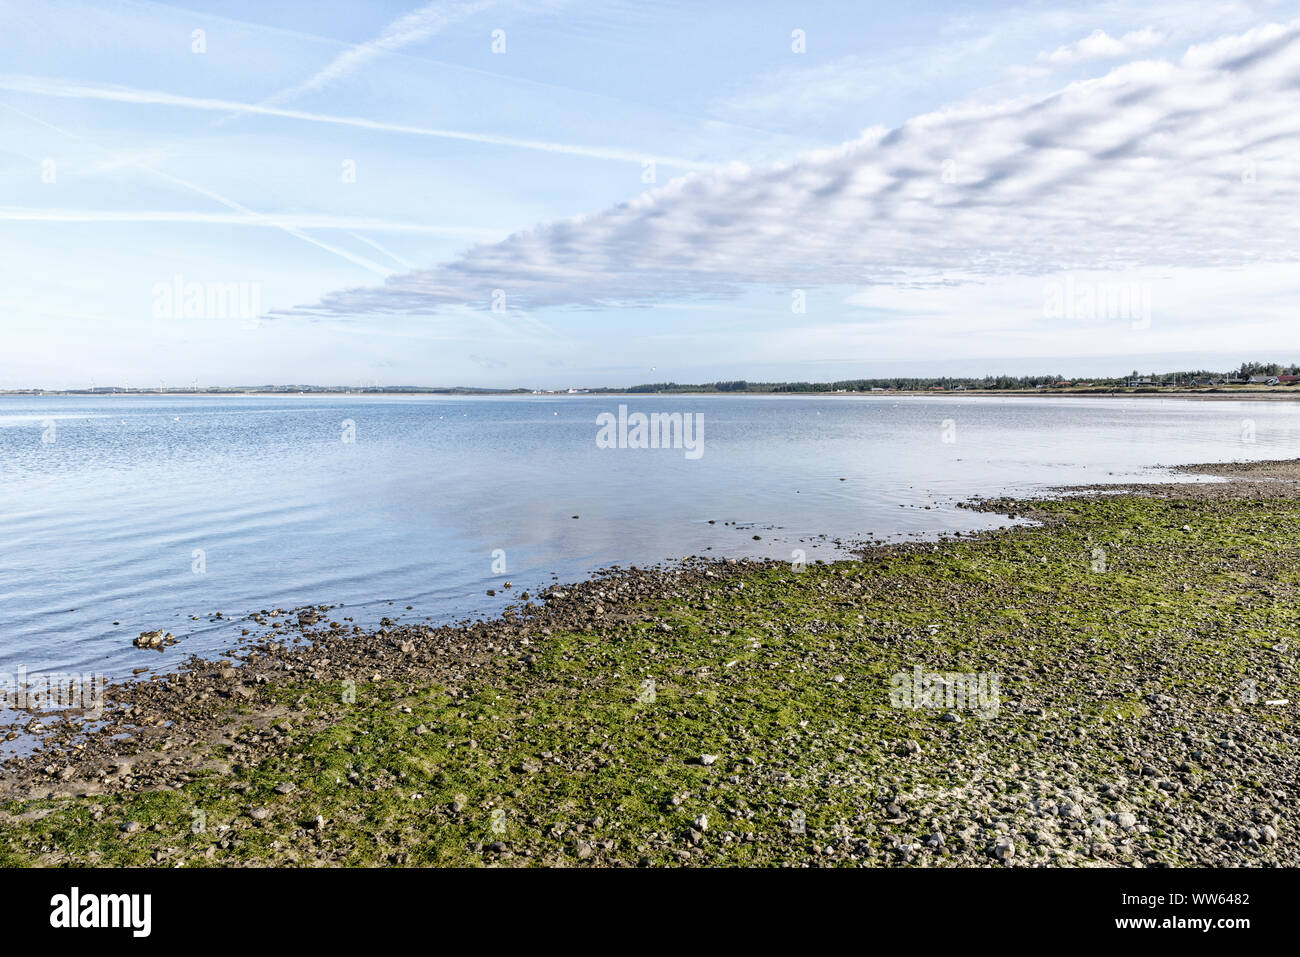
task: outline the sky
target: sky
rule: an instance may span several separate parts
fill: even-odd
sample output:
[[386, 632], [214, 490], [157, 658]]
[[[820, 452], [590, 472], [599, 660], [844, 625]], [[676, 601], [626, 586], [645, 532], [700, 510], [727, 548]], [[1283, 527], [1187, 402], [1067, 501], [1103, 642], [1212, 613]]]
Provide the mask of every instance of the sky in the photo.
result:
[[863, 376], [1058, 373], [1073, 376], [1236, 366], [1244, 360], [1300, 362], [1300, 0], [858, 4], [653, 0], [405, 0], [189, 3], [0, 0], [0, 388], [152, 388], [279, 383], [557, 388], [722, 380], [825, 380]]

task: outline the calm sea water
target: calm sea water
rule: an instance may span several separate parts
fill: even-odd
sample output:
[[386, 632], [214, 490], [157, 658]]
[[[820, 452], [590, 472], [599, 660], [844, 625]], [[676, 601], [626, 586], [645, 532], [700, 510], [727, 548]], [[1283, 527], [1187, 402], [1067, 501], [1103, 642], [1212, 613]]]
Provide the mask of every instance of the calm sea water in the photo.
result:
[[[392, 617], [444, 620], [498, 611], [509, 599], [500, 586], [508, 579], [518, 592], [617, 563], [643, 565], [693, 554], [723, 556], [834, 557], [833, 540], [923, 535], [1006, 523], [953, 507], [964, 498], [1074, 483], [1164, 479], [1151, 466], [1295, 456], [1300, 445], [1300, 405], [1151, 399], [942, 397], [618, 397], [402, 398], [341, 396], [263, 397], [0, 397], [0, 670], [94, 670], [118, 677], [137, 667], [230, 648], [238, 627], [212, 617], [310, 603], [344, 604], [359, 624]], [[598, 449], [596, 417], [622, 404], [632, 411], [703, 414], [703, 456], [691, 460], [682, 449]], [[162, 626], [182, 639], [161, 658], [130, 646], [138, 632]]]

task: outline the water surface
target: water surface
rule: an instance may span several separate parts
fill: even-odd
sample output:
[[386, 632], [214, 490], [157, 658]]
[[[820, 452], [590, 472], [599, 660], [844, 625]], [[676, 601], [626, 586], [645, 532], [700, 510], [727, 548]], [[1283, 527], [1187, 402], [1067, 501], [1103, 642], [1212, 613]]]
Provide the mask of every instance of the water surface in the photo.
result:
[[[227, 649], [238, 629], [211, 617], [310, 603], [344, 604], [359, 624], [385, 616], [442, 620], [497, 611], [506, 603], [505, 579], [520, 590], [579, 577], [611, 564], [648, 564], [689, 555], [835, 557], [832, 541], [937, 534], [1006, 523], [953, 506], [969, 496], [1032, 492], [1065, 484], [1166, 479], [1150, 466], [1296, 456], [1300, 441], [1300, 407], [1287, 402], [1035, 397], [889, 396], [852, 397], [602, 396], [455, 397], [307, 396], [0, 397], [0, 670], [93, 670], [117, 676], [161, 659], [129, 644], [140, 631], [164, 626], [182, 640], [160, 660]], [[634, 411], [703, 413], [704, 453], [694, 461], [679, 449], [598, 449], [596, 417], [621, 405]]]

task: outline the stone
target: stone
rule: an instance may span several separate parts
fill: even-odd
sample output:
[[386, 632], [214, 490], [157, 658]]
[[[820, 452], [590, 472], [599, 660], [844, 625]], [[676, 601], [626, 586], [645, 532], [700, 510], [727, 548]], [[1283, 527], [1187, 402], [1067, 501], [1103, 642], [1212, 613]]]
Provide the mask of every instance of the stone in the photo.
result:
[[155, 631], [143, 632], [132, 642], [137, 647], [151, 649], [159, 649], [175, 643], [175, 636], [160, 629]]

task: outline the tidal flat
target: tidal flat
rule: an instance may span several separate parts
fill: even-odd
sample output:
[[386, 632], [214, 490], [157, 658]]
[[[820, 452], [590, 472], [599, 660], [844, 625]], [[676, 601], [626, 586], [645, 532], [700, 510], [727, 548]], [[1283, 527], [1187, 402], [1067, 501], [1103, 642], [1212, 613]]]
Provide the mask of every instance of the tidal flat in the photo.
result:
[[[250, 615], [246, 645], [226, 660], [188, 660], [177, 673], [111, 686], [101, 721], [68, 715], [25, 716], [9, 733], [34, 735], [39, 747], [0, 766], [0, 864], [19, 865], [180, 866], [1298, 866], [1295, 808], [1300, 757], [1296, 663], [1300, 626], [1300, 462], [1194, 467], [1230, 481], [1081, 489], [1045, 499], [973, 501], [969, 507], [1035, 519], [1030, 527], [864, 549], [855, 559], [800, 566], [771, 561], [690, 560], [668, 567], [623, 569], [519, 599], [495, 620], [437, 627], [389, 622], [363, 629], [328, 605]], [[982, 700], [963, 700], [961, 676], [979, 676]], [[933, 694], [898, 698], [919, 676]]]

